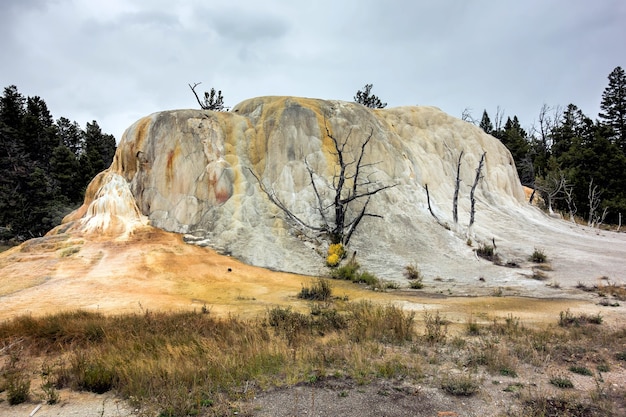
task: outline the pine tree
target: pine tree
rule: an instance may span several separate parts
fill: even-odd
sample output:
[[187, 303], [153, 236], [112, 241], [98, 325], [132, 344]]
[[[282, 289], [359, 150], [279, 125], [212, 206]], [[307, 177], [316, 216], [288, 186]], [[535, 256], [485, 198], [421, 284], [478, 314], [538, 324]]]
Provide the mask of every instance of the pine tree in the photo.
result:
[[486, 110], [484, 110], [482, 116], [479, 126], [484, 132], [488, 134], [492, 134], [493, 132], [494, 127], [490, 119]]
[[527, 155], [530, 149], [529, 143], [527, 139], [527, 134], [524, 129], [523, 130], [516, 115], [513, 119], [507, 118], [500, 140], [509, 150], [515, 162], [519, 177], [521, 178], [526, 176], [522, 169], [524, 165], [522, 162]]
[[603, 92], [599, 116], [613, 130], [612, 141], [618, 145], [622, 151], [626, 153], [626, 75], [623, 69], [618, 66], [608, 75], [609, 84]]
[[372, 108], [385, 108], [387, 105], [387, 103], [383, 103], [379, 98], [371, 93], [372, 88], [374, 84], [366, 84], [363, 91], [359, 89], [354, 97], [354, 101], [367, 107]]

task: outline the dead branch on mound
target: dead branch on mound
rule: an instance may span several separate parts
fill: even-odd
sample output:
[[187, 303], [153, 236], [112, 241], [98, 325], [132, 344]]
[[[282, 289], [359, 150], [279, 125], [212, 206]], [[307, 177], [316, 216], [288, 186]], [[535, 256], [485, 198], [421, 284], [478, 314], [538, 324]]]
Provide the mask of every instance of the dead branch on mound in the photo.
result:
[[[257, 181], [261, 189], [276, 206], [292, 221], [301, 227], [326, 236], [333, 243], [341, 243], [346, 247], [364, 217], [383, 217], [367, 210], [372, 197], [381, 192], [396, 185], [382, 185], [370, 179], [370, 175], [364, 174], [364, 169], [378, 163], [364, 163], [363, 159], [368, 145], [373, 136], [373, 129], [370, 129], [369, 135], [360, 143], [355, 159], [348, 159], [349, 152], [348, 141], [352, 133], [352, 128], [342, 141], [332, 134], [326, 124], [326, 136], [331, 139], [334, 146], [333, 154], [336, 158], [335, 172], [331, 184], [312, 169], [305, 159], [305, 163], [316, 199], [315, 208], [321, 219], [321, 226], [315, 226], [303, 220], [281, 201], [274, 190], [266, 186], [254, 172], [250, 171]], [[320, 191], [320, 182], [330, 189], [330, 196]]]
[[470, 231], [475, 219], [475, 191], [478, 183], [482, 177], [481, 173], [484, 163], [486, 152], [483, 153], [480, 159], [479, 164], [476, 170], [476, 175], [472, 186], [470, 192], [470, 200], [471, 204], [470, 215], [469, 227]]

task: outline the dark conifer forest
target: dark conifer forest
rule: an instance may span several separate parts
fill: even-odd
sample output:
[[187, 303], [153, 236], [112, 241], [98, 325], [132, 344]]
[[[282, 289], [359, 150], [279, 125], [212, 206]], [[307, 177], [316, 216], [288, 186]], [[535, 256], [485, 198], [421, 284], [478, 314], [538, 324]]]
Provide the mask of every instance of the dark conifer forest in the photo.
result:
[[85, 190], [92, 178], [111, 164], [116, 148], [116, 141], [112, 135], [103, 133], [95, 120], [86, 124], [84, 129], [76, 122], [63, 117], [55, 120], [42, 97], [24, 97], [13, 84], [5, 88], [0, 99], [0, 240], [12, 240], [20, 241], [42, 235], [61, 222], [62, 218], [82, 203]]

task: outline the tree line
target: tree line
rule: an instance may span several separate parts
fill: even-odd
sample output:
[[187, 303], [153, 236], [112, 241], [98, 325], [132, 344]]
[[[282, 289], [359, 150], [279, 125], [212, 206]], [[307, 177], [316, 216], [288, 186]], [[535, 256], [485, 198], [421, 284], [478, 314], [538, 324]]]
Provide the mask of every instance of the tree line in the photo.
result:
[[42, 235], [61, 222], [63, 217], [82, 203], [85, 190], [92, 178], [111, 164], [116, 148], [115, 136], [103, 133], [95, 120], [82, 129], [78, 123], [62, 117], [55, 121], [44, 100], [40, 96], [24, 97], [15, 85], [5, 87], [0, 100], [0, 240], [14, 239], [19, 241]]
[[582, 112], [575, 104], [569, 104], [565, 108], [544, 106], [540, 109], [538, 120], [528, 132], [522, 128], [517, 116], [507, 117], [505, 123], [503, 112], [498, 108], [493, 121], [485, 109], [478, 125], [487, 133], [499, 139], [510, 151], [514, 159], [521, 182], [539, 194], [549, 211], [560, 210], [573, 220], [577, 216], [586, 220], [591, 226], [603, 223], [621, 224], [621, 216], [626, 213], [626, 76], [624, 70], [618, 66], [608, 75], [608, 85], [602, 94], [599, 117], [594, 121]]

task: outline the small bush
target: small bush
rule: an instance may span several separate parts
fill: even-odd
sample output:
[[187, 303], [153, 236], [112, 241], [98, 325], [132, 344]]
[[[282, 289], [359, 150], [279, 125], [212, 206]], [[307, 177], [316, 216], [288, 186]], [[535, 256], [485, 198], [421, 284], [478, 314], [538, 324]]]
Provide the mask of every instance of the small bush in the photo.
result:
[[303, 287], [297, 297], [301, 299], [317, 301], [329, 301], [332, 297], [332, 287], [329, 281], [320, 277], [319, 279], [310, 286], [312, 287]]
[[339, 267], [331, 271], [331, 277], [336, 279], [347, 280], [356, 283], [363, 283], [370, 286], [375, 289], [384, 289], [381, 280], [373, 274], [367, 271], [359, 272], [360, 266], [357, 262], [350, 262], [345, 265]]
[[339, 267], [331, 271], [331, 277], [336, 279], [347, 280], [355, 282], [359, 274], [358, 273], [360, 266], [357, 262], [350, 262], [345, 265]]
[[409, 288], [414, 289], [423, 289], [424, 286], [420, 279], [420, 281], [414, 280], [416, 281], [411, 281], [409, 284]]
[[534, 251], [529, 258], [530, 261], [534, 263], [544, 263], [547, 261], [547, 257], [543, 250], [535, 248]]
[[444, 342], [447, 335], [447, 325], [449, 324], [448, 320], [447, 320], [440, 315], [438, 310], [434, 316], [429, 312], [427, 310], [424, 314], [425, 332], [424, 336], [428, 342], [432, 343], [432, 344]]
[[363, 271], [365, 272], [358, 274], [356, 278], [352, 281], [358, 283], [363, 283], [372, 287], [377, 288], [381, 288], [382, 290], [382, 284], [378, 278], [373, 274], [367, 271]]
[[499, 374], [503, 376], [508, 376], [513, 378], [517, 378], [518, 374], [517, 374], [516, 370], [509, 367], [503, 367], [499, 369]]
[[410, 281], [409, 287], [415, 289], [419, 289], [423, 288], [422, 276], [417, 265], [410, 264], [406, 266], [403, 274], [406, 279]]
[[565, 389], [569, 389], [574, 387], [573, 383], [569, 378], [562, 376], [555, 376], [551, 378], [549, 382], [553, 385], [559, 388]]
[[477, 251], [478, 256], [488, 259], [491, 259], [494, 255], [494, 250], [493, 246], [484, 244], [481, 244], [477, 250], [476, 253]]
[[441, 388], [449, 394], [456, 396], [471, 396], [479, 391], [479, 382], [470, 374], [459, 374], [461, 375], [447, 376], [441, 382]]
[[13, 372], [7, 376], [6, 395], [9, 405], [16, 405], [24, 403], [29, 399], [30, 387], [30, 379], [28, 379], [25, 373], [17, 371], [18, 372]]
[[593, 375], [592, 371], [587, 368], [583, 366], [572, 366], [568, 369], [572, 372], [578, 374], [587, 376], [591, 376]]
[[469, 321], [467, 322], [466, 331], [467, 329], [467, 334], [471, 336], [476, 336], [480, 334], [480, 327], [478, 323], [472, 318], [470, 317]]
[[335, 244], [331, 244], [328, 249], [327, 255], [326, 262], [329, 267], [336, 267], [341, 261], [345, 256], [346, 252], [344, 246], [340, 243]]
[[499, 263], [500, 261], [499, 257], [498, 256], [495, 252], [495, 248], [493, 246], [486, 244], [480, 244], [480, 245], [476, 250], [476, 254], [480, 257], [495, 263]]
[[561, 311], [559, 317], [558, 325], [562, 327], [579, 326], [585, 324], [602, 324], [603, 320], [602, 316], [600, 314], [589, 316], [585, 314], [581, 314], [575, 317], [568, 308], [565, 312]]
[[114, 383], [115, 375], [114, 371], [106, 366], [101, 362], [97, 360], [92, 362], [87, 359], [84, 355], [76, 355], [73, 365], [75, 375], [77, 376], [76, 385], [78, 389], [96, 393], [98, 394], [102, 394], [112, 389]]

